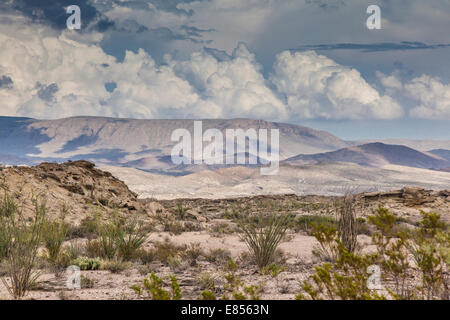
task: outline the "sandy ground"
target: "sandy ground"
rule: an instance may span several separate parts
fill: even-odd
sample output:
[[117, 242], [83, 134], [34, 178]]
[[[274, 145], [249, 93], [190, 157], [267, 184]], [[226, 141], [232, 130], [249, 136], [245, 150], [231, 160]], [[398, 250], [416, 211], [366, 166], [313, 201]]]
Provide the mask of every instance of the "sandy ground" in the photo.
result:
[[[67, 276], [64, 272], [58, 276], [53, 273], [44, 273], [40, 278], [39, 288], [29, 292], [25, 299], [137, 299], [136, 293], [131, 289], [132, 285], [141, 283], [144, 276], [139, 270], [138, 265], [134, 265], [128, 269], [117, 274], [102, 270], [96, 271], [81, 271], [82, 275], [92, 280], [94, 284], [92, 288], [86, 288], [79, 290], [70, 290], [66, 289]], [[306, 278], [307, 273], [298, 272], [313, 264], [312, 248], [316, 243], [316, 238], [304, 235], [293, 234], [287, 236], [287, 241], [283, 242], [280, 246], [286, 260], [286, 271], [281, 272], [279, 276], [275, 278], [269, 275], [263, 276], [255, 272], [255, 268], [250, 266], [239, 267], [238, 273], [247, 284], [253, 284], [264, 286], [264, 291], [260, 297], [264, 299], [293, 299], [300, 286], [301, 281]], [[166, 232], [152, 233], [148, 239], [146, 247], [151, 247], [152, 242], [162, 242], [168, 237], [172, 243], [179, 245], [198, 243], [204, 251], [220, 248], [229, 250], [233, 258], [238, 261], [241, 254], [247, 251], [246, 245], [235, 235], [228, 235], [221, 237], [216, 237], [204, 232], [188, 232], [174, 236]], [[219, 286], [223, 283], [226, 270], [201, 259], [196, 267], [182, 267], [175, 269], [163, 266], [157, 263], [150, 266], [149, 271], [153, 271], [161, 277], [167, 277], [171, 274], [176, 274], [185, 298], [196, 299], [200, 292], [198, 288], [198, 280], [199, 276], [206, 273], [211, 275]], [[2, 283], [0, 287], [0, 299], [9, 299], [8, 293]]]

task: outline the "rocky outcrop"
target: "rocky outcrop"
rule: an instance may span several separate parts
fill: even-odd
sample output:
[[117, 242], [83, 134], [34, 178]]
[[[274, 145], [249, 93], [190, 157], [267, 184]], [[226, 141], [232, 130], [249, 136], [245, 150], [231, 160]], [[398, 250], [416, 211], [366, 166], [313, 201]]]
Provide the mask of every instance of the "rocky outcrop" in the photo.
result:
[[128, 212], [133, 212], [145, 210], [142, 203], [137, 200], [137, 195], [129, 189], [125, 183], [111, 175], [111, 173], [97, 169], [93, 163], [86, 161], [71, 161], [60, 164], [46, 162], [33, 167], [17, 167], [1, 168], [0, 173], [0, 182], [3, 188], [20, 203], [26, 203], [25, 209], [30, 206], [30, 198], [38, 196], [45, 200], [50, 211], [57, 213], [63, 205], [72, 213], [84, 215], [94, 207], [101, 207], [111, 210], [117, 209]]
[[438, 191], [428, 190], [418, 187], [405, 187], [400, 190], [397, 190], [385, 192], [378, 192], [366, 193], [362, 195], [363, 198], [372, 200], [379, 199], [392, 199], [402, 203], [407, 206], [419, 206], [435, 202], [439, 198], [448, 198], [450, 195], [450, 190]]

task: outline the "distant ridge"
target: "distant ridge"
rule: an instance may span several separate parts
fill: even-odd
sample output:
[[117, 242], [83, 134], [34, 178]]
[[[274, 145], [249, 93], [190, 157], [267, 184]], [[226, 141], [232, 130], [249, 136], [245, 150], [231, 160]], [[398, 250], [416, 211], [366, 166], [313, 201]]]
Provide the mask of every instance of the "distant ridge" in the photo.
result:
[[[39, 120], [26, 118], [0, 117], [0, 153], [11, 160], [15, 158], [26, 159], [31, 163], [38, 163], [44, 161], [88, 160], [99, 163], [135, 167], [146, 169], [169, 169], [173, 164], [167, 160], [173, 146], [178, 142], [171, 141], [172, 132], [177, 129], [182, 128], [189, 130], [193, 135], [193, 126], [194, 120], [150, 120], [92, 117], [75, 117], [53, 120]], [[335, 150], [348, 146], [346, 142], [327, 132], [296, 125], [271, 122], [262, 120], [236, 119], [225, 120], [219, 119], [202, 119], [203, 132], [210, 128], [220, 129], [224, 134], [226, 129], [280, 129], [280, 158], [284, 159], [300, 153], [309, 154]]]
[[440, 169], [450, 165], [449, 161], [439, 156], [418, 151], [408, 147], [399, 145], [389, 145], [382, 143], [370, 143], [358, 146], [345, 148], [335, 151], [311, 155], [298, 155], [285, 160], [286, 163], [295, 164], [306, 164], [342, 162], [354, 163], [359, 165], [380, 167], [388, 164], [405, 166], [428, 169]]

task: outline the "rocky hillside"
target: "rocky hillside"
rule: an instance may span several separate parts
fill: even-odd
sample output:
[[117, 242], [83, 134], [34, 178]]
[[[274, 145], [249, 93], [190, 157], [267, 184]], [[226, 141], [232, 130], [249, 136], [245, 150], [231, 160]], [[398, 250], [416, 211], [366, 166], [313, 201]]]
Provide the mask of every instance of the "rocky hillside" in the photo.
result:
[[122, 211], [132, 213], [145, 211], [142, 201], [137, 201], [136, 194], [129, 189], [123, 182], [114, 177], [110, 173], [95, 168], [93, 163], [85, 161], [76, 161], [59, 164], [53, 163], [43, 163], [34, 167], [9, 167], [0, 169], [0, 187], [7, 191], [9, 195], [15, 199], [17, 203], [23, 204], [25, 213], [33, 209], [32, 199], [37, 198], [46, 201], [50, 215], [54, 215], [66, 210], [70, 220], [78, 220], [90, 213], [97, 208], [101, 208], [107, 211], [111, 211], [116, 208]]

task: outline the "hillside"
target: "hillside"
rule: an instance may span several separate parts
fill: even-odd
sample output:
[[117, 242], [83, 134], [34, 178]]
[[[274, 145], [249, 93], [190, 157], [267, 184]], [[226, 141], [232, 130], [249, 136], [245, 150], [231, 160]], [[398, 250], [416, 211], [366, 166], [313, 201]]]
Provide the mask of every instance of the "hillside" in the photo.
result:
[[8, 192], [17, 203], [23, 204], [25, 213], [32, 210], [32, 197], [39, 198], [47, 203], [50, 215], [56, 215], [61, 213], [62, 208], [67, 209], [68, 219], [78, 221], [99, 207], [111, 212], [115, 208], [129, 212], [140, 212], [144, 210], [143, 204], [137, 201], [136, 194], [129, 189], [126, 184], [116, 178], [109, 173], [95, 168], [93, 163], [85, 161], [76, 161], [59, 164], [53, 163], [45, 163], [32, 167], [16, 167], [0, 168], [0, 187]]
[[[172, 147], [178, 142], [171, 141], [172, 131], [181, 128], [188, 129], [193, 137], [193, 126], [194, 120], [147, 120], [121, 119], [94, 117], [78, 117], [53, 120], [39, 120], [23, 118], [0, 117], [0, 152], [5, 160], [24, 163], [26, 158], [27, 162], [38, 163], [42, 161], [89, 160], [98, 163], [136, 167], [144, 169], [160, 169], [165, 170], [173, 166], [170, 159]], [[347, 143], [326, 132], [294, 125], [269, 122], [260, 120], [238, 119], [230, 120], [202, 120], [203, 126], [203, 132], [211, 128], [217, 129], [224, 133], [228, 129], [280, 129], [280, 159], [288, 158], [300, 153], [315, 153], [336, 150], [347, 146]]]
[[430, 150], [429, 153], [433, 154], [449, 161], [450, 161], [450, 150], [440, 149], [433, 149], [435, 150]]
[[292, 164], [308, 164], [321, 163], [344, 162], [354, 163], [359, 165], [380, 167], [387, 164], [429, 169], [438, 169], [448, 167], [450, 163], [448, 160], [437, 155], [421, 152], [405, 146], [397, 145], [389, 145], [381, 143], [372, 143], [359, 146], [344, 148], [336, 151], [310, 155], [300, 155], [287, 159], [285, 162]]

